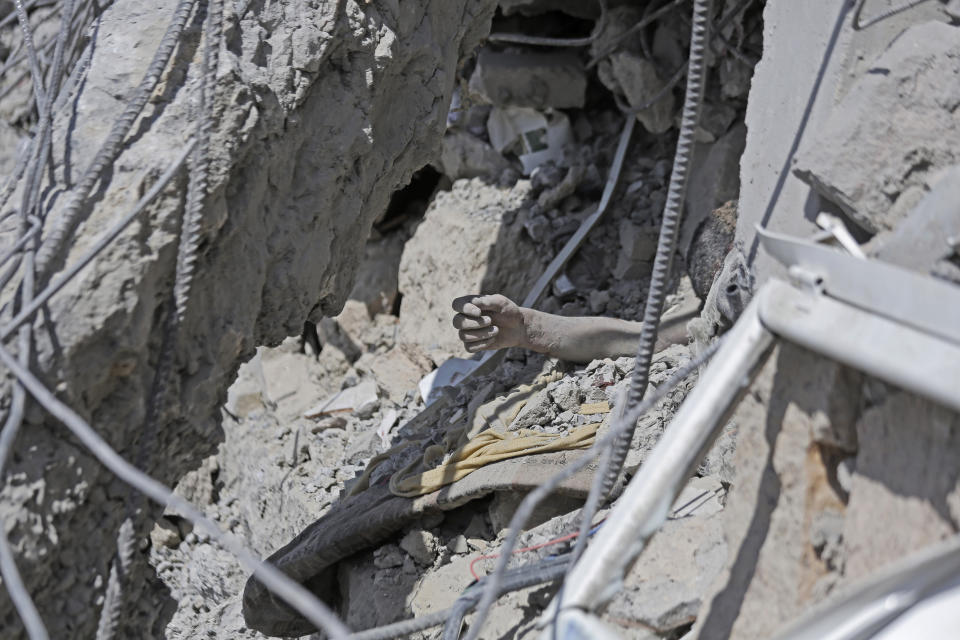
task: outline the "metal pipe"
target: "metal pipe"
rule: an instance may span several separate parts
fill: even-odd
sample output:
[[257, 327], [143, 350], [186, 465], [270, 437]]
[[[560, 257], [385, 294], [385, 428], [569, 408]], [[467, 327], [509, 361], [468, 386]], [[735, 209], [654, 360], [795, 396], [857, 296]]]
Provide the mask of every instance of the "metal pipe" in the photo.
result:
[[775, 338], [761, 323], [758, 311], [759, 303], [755, 298], [745, 310], [741, 318], [727, 336], [713, 363], [709, 365], [638, 473], [632, 480], [603, 527], [564, 583], [563, 607], [596, 608], [615, 594], [625, 574], [648, 540], [664, 522], [676, 497], [725, 423], [727, 417], [747, 389], [756, 372], [766, 359]]
[[764, 325], [778, 336], [952, 409], [960, 412], [960, 346], [943, 339], [820, 294], [808, 293], [781, 281], [770, 280], [759, 294], [759, 316]]

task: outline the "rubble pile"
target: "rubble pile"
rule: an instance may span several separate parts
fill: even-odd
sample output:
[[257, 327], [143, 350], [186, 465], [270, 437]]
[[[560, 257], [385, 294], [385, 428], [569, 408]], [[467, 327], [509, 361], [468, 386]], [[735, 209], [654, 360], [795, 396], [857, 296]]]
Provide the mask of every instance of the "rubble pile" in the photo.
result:
[[[604, 214], [533, 306], [550, 314], [642, 318], [674, 159], [691, 28], [687, 3], [553, 0], [326, 3], [283, 1], [226, 3], [224, 46], [217, 79], [210, 181], [194, 295], [174, 355], [177, 382], [144, 466], [263, 557], [280, 554], [343, 513], [353, 518], [327, 547], [323, 567], [305, 582], [357, 631], [443, 610], [493, 567], [523, 496], [602, 437], [625, 402], [635, 360], [628, 357], [573, 364], [512, 347], [494, 367], [466, 351], [451, 321], [456, 296], [500, 293], [519, 303], [613, 189]], [[785, 271], [758, 247], [756, 225], [796, 236], [826, 238], [813, 221], [835, 220], [864, 251], [898, 262], [916, 204], [956, 169], [960, 137], [956, 83], [960, 28], [937, 2], [909, 8], [869, 29], [852, 29], [847, 7], [831, 2], [716, 0], [707, 55], [708, 81], [692, 151], [683, 218], [649, 385], [658, 390], [734, 323], [754, 289]], [[960, 528], [957, 414], [795, 345], [778, 345], [603, 613], [603, 621], [622, 639], [657, 640], [772, 637], [803, 612], [896, 558], [953, 535]], [[172, 286], [182, 194], [172, 185], [114, 245], [46, 307], [37, 323], [36, 372], [123, 454], [133, 458], [144, 418]], [[3, 525], [52, 637], [92, 637], [130, 492], [59, 431], [57, 420], [31, 409], [0, 492]], [[121, 637], [264, 638], [249, 609], [259, 587], [229, 553], [179, 515], [156, 506], [146, 516], [126, 594]], [[64, 185], [88, 162], [148, 62], [113, 51], [153, 51], [175, 3], [126, 2], [85, 13], [93, 26], [76, 47], [91, 51], [66, 107], [56, 111], [43, 226], [63, 209]], [[195, 14], [157, 93], [55, 269], [60, 269], [144, 192], [192, 133], [203, 10]], [[36, 119], [16, 21], [0, 24], [0, 173], [9, 175]], [[573, 549], [594, 464], [537, 507], [509, 563], [548, 559]], [[480, 637], [532, 638], [558, 582], [501, 597]], [[639, 420], [624, 470], [627, 481], [639, 472], [699, 377], [693, 373]], [[903, 266], [958, 282], [957, 239], [941, 234]], [[558, 444], [556, 449], [508, 451], [476, 470], [462, 456], [482, 439]], [[43, 2], [29, 8], [36, 41], [52, 43], [59, 4]], [[389, 522], [348, 512], [366, 495], [404, 507]], [[0, 589], [0, 627], [22, 636], [14, 607]], [[2, 204], [0, 240], [15, 242], [14, 204]], [[0, 289], [0, 316], [8, 320], [16, 305], [15, 283]], [[588, 523], [593, 537], [619, 503], [616, 495]], [[637, 127], [617, 161], [625, 121]], [[440, 638], [438, 627], [412, 637]]]
[[[463, 65], [442, 145], [433, 165], [440, 174], [433, 193], [376, 222], [353, 292], [339, 315], [321, 320], [298, 339], [290, 338], [278, 349], [262, 349], [240, 372], [224, 408], [225, 443], [210, 463], [216, 471], [206, 510], [267, 555], [345, 499], [358, 482], [381, 483], [422, 456], [425, 445], [403, 448], [383, 461], [378, 457], [415, 436], [440, 444], [481, 406], [551, 373], [549, 380], [504, 428], [562, 436], [591, 423], [603, 429], [629, 383], [633, 359], [606, 360], [573, 367], [514, 349], [494, 373], [445, 390], [449, 403], [415, 435], [408, 427], [425, 408], [419, 382], [451, 357], [468, 357], [450, 323], [452, 299], [465, 293], [498, 292], [519, 301], [562, 246], [594, 210], [606, 183], [624, 119], [615, 93], [647, 81], [627, 74], [610, 83], [608, 53], [595, 70], [587, 65], [617, 34], [600, 31], [600, 40], [588, 50], [500, 45], [491, 40]], [[378, 546], [338, 563], [335, 602], [349, 626], [366, 628], [446, 607], [490, 563], [476, 558], [495, 550], [523, 492], [496, 491], [453, 510], [423, 516]], [[537, 308], [562, 315], [605, 315], [636, 320], [642, 312], [672, 162], [678, 105], [671, 91], [655, 125], [642, 113], [609, 209]], [[687, 251], [709, 252], [715, 264], [694, 277], [704, 296], [732, 240], [731, 204], [718, 219], [712, 210], [737, 198], [746, 88], [713, 83], [696, 148], [689, 211], [666, 313], [680, 317], [678, 342], [653, 358], [651, 385], [660, 385], [692, 356], [682, 326], [700, 302], [690, 279], [681, 277]], [[166, 629], [169, 637], [261, 637], [244, 629], [238, 598], [244, 579], [215, 547], [168, 518], [157, 525], [149, 559], [180, 605]], [[640, 579], [625, 595], [617, 619], [627, 634], [647, 628], [650, 638], [673, 638], [689, 627], [724, 554], [714, 534], [702, 542], [696, 533], [715, 520], [733, 475], [731, 460], [736, 427], [732, 422], [679, 505], [698, 497], [675, 522], [679, 533], [712, 559], [690, 567], [683, 582], [644, 609], [630, 606], [631, 598], [648, 599], [648, 581]], [[526, 633], [553, 590], [524, 590], [504, 600], [486, 637]], [[641, 421], [626, 468], [631, 475], [643, 461], [695, 380], [690, 378]], [[557, 495], [537, 512], [523, 546], [531, 546], [568, 534], [582, 502]], [[646, 35], [663, 55], [687, 47], [681, 21], [670, 13], [669, 28], [657, 26]], [[556, 36], [582, 26], [582, 20], [553, 12], [542, 21]], [[743, 36], [750, 35], [759, 15], [755, 9], [733, 21]], [[532, 24], [504, 14], [494, 19], [493, 32]], [[449, 460], [449, 452], [430, 461], [432, 467]], [[728, 65], [727, 55], [716, 55], [714, 66]], [[365, 480], [364, 471], [374, 458], [378, 464]], [[632, 40], [615, 51], [634, 51]]]

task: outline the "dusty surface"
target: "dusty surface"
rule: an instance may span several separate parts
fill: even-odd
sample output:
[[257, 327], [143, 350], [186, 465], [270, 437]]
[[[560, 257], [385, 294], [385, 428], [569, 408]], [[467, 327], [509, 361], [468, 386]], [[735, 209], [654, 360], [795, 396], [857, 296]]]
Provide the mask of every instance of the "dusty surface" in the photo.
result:
[[[217, 74], [210, 194], [202, 221], [203, 241], [191, 303], [177, 349], [177, 384], [146, 467], [163, 481], [172, 483], [214, 451], [222, 437], [217, 410], [240, 362], [252, 355], [254, 347], [299, 332], [304, 319], [337, 312], [349, 292], [371, 223], [386, 207], [390, 195], [433, 157], [443, 132], [458, 59], [473, 48], [488, 27], [493, 3], [404, 3], [400, 5], [290, 2], [258, 4], [240, 17], [228, 2], [225, 41]], [[178, 181], [107, 252], [51, 302], [38, 336], [39, 368], [50, 385], [120, 451], [132, 455], [156, 361], [160, 329], [173, 274], [184, 181]], [[126, 491], [64, 437], [62, 429], [35, 411], [23, 434], [0, 505], [30, 587], [56, 638], [91, 635]], [[54, 158], [69, 157], [69, 181], [86, 165], [145, 69], [176, 3], [115, 3], [103, 15], [89, 69], [78, 91], [55, 116]], [[156, 96], [98, 196], [98, 204], [79, 229], [66, 262], [73, 261], [116, 216], [125, 213], [191, 136], [196, 96], [200, 15], [193, 19]], [[141, 632], [163, 624], [163, 605], [144, 596], [139, 614], [131, 610], [126, 621]], [[43, 203], [49, 224], [58, 217], [65, 198], [56, 188]], [[0, 619], [7, 630], [19, 625], [5, 594], [0, 601]], [[64, 183], [64, 165], [54, 167], [59, 185]]]
[[[450, 403], [433, 420], [410, 427], [425, 408], [417, 386], [424, 375], [460, 350], [449, 302], [463, 294], [497, 292], [518, 299], [599, 202], [627, 107], [649, 100], [685, 61], [688, 23], [677, 10], [620, 44], [614, 40], [647, 9], [620, 5], [600, 20], [600, 4], [545, 0], [491, 2], [315, 3], [287, 1], [227, 8], [225, 42], [218, 71], [211, 193], [204, 215], [200, 269], [176, 356], [177, 381], [146, 467], [263, 555], [274, 552], [344, 500], [372, 459], [417, 435], [436, 445], [481, 404], [547, 372], [556, 374], [504, 428], [559, 435], [606, 420], [582, 405], [615, 407], [633, 364], [631, 357], [570, 366], [511, 349], [497, 372], [443, 393]], [[767, 638], [799, 614], [889, 562], [960, 530], [957, 415], [795, 347], [780, 345], [604, 614], [621, 638]], [[753, 244], [755, 223], [805, 236], [819, 210], [841, 213], [868, 233], [893, 228], [954, 160], [955, 94], [956, 32], [934, 2], [855, 34], [837, 3], [772, 0], [728, 24], [712, 47], [711, 68], [668, 310], [706, 304], [691, 337], [655, 355], [649, 381], [657, 387], [734, 320], [749, 290], [780, 271]], [[38, 332], [38, 371], [123, 454], [133, 452], [159, 349], [159, 328], [170, 292], [185, 178], [181, 178], [83, 276], [52, 301]], [[52, 637], [89, 637], [99, 611], [115, 534], [129, 494], [37, 410], [32, 410], [0, 495], [0, 513]], [[364, 628], [442, 609], [491, 566], [521, 492], [497, 491], [441, 513], [424, 513], [336, 564], [325, 595], [350, 627]], [[538, 309], [552, 313], [637, 319], [642, 312], [671, 170], [681, 85], [641, 114], [610, 209], [548, 291]], [[262, 638], [245, 627], [240, 598], [248, 577], [232, 558], [175, 514], [156, 511], [140, 542], [121, 637]], [[127, 3], [109, 7], [96, 34], [90, 71], [57, 117], [54, 174], [59, 185], [76, 179], [147, 64], [174, 3]], [[193, 132], [202, 16], [197, 15], [135, 133], [59, 265], [70, 262], [147, 188]], [[559, 496], [542, 505], [522, 537], [515, 563], [569, 550], [580, 501]], [[503, 597], [482, 638], [535, 638], [534, 621], [556, 592], [554, 584]], [[643, 464], [695, 382], [694, 375], [640, 421], [626, 467], [630, 475]], [[20, 144], [32, 126], [28, 84], [1, 84], [0, 139], [5, 150]], [[543, 130], [529, 130], [498, 153], [490, 122], [516, 117], [518, 103], [570, 128], [558, 147]], [[481, 42], [493, 19], [494, 31], [597, 38], [574, 54]], [[397, 451], [369, 477], [376, 487], [427, 449]], [[48, 226], [59, 215], [65, 195], [57, 187], [44, 194]], [[16, 637], [19, 623], [5, 595], [0, 596], [0, 625]], [[520, 156], [544, 145], [553, 159], [527, 171]], [[56, 28], [47, 7], [32, 12], [41, 40]], [[0, 29], [0, 61], [17, 49], [19, 34]], [[414, 179], [417, 189], [396, 192], [428, 163], [441, 175]], [[0, 238], [9, 246], [13, 224], [4, 220]], [[10, 154], [0, 154], [0, 171], [10, 171]]]

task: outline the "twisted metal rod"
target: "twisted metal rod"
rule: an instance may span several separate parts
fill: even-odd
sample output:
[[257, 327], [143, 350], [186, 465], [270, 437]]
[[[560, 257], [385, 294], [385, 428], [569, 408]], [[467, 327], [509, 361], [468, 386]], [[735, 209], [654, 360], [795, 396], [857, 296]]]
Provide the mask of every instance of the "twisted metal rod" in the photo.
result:
[[[199, 106], [200, 119], [197, 128], [186, 205], [181, 226], [174, 290], [175, 310], [168, 310], [163, 325], [159, 359], [147, 403], [147, 409], [136, 460], [138, 467], [147, 468], [148, 454], [153, 445], [158, 422], [167, 394], [169, 379], [174, 366], [174, 353], [180, 328], [186, 312], [200, 237], [200, 221], [206, 194], [210, 132], [214, 126], [211, 95], [214, 89], [222, 29], [222, 0], [209, 0], [204, 28], [206, 42], [202, 61]], [[135, 544], [135, 519], [142, 508], [142, 494], [134, 494], [127, 497], [127, 515], [120, 528], [117, 539], [117, 554], [112, 566], [96, 640], [111, 640], [116, 633], [124, 600], [123, 595], [124, 578], [132, 561]]]
[[477, 614], [466, 640], [476, 640], [494, 602], [499, 592], [501, 582], [512, 553], [516, 547], [520, 532], [532, 515], [536, 507], [548, 496], [555, 492], [563, 482], [584, 469], [601, 453], [615, 444], [617, 438], [633, 426], [641, 416], [654, 407], [683, 380], [705, 363], [714, 355], [723, 342], [721, 338], [684, 366], [662, 385], [646, 395], [642, 402], [637, 405], [627, 405], [604, 437], [599, 439], [591, 449], [527, 495], [520, 504], [510, 522], [506, 539], [500, 549], [497, 563], [486, 584], [486, 588], [477, 608]]
[[45, 99], [44, 90], [42, 83], [42, 74], [40, 70], [40, 65], [34, 45], [28, 16], [22, 0], [15, 0], [16, 13], [20, 24], [24, 40], [24, 46], [27, 52], [30, 65], [29, 66], [30, 71], [34, 78], [33, 90], [38, 107], [44, 104]]
[[[668, 282], [672, 268], [673, 256], [682, 216], [695, 133], [703, 100], [706, 73], [705, 60], [705, 49], [709, 39], [709, 20], [712, 0], [695, 0], [687, 75], [688, 79], [680, 127], [667, 197], [662, 218], [657, 250], [645, 306], [642, 327], [632, 379], [627, 398], [627, 407], [640, 404], [648, 386], [650, 364], [654, 350]], [[635, 425], [622, 434], [611, 454], [609, 468], [598, 471], [592, 491], [599, 490], [604, 497], [609, 496], [615, 486], [632, 441]]]
[[[6, 527], [0, 522], [0, 575], [3, 579], [4, 585], [27, 632], [30, 640], [50, 640], [41, 617], [20, 575], [6, 531]], [[22, 385], [16, 382], [13, 386], [11, 407], [0, 436], [0, 480], [4, 479], [6, 464], [15, 440], [23, 421], [26, 403], [26, 393]], [[28, 352], [21, 343], [21, 358]]]
[[53, 282], [48, 285], [7, 324], [0, 332], [0, 342], [6, 340], [21, 324], [27, 320], [48, 300], [68, 283], [118, 236], [156, 197], [164, 189], [186, 160], [196, 143], [195, 139], [191, 139], [184, 147], [179, 155], [148, 191], [137, 203], [133, 209], [115, 223], [113, 227], [99, 237], [96, 241], [77, 262], [67, 269]]
[[46, 241], [41, 245], [37, 258], [37, 269], [43, 281], [48, 277], [70, 234], [79, 222], [85, 204], [93, 188], [107, 168], [113, 164], [121, 151], [123, 142], [156, 87], [189, 18], [196, 0], [180, 0], [176, 8], [166, 31], [140, 83], [129, 100], [120, 116], [114, 123], [108, 135], [72, 191], [69, 199], [60, 215], [53, 223]]
[[164, 485], [125, 460], [79, 415], [55, 396], [46, 386], [4, 348], [0, 345], [0, 361], [50, 414], [59, 421], [106, 467], [122, 481], [130, 485], [161, 506], [172, 509], [190, 521], [238, 559], [240, 563], [272, 591], [334, 640], [342, 640], [350, 634], [349, 630], [328, 607], [308, 590], [271, 564], [264, 562], [233, 536], [224, 532], [198, 509]]
[[38, 221], [33, 224], [14, 244], [11, 248], [6, 251], [0, 258], [0, 267], [4, 264], [24, 247], [30, 239], [40, 231], [41, 225]]

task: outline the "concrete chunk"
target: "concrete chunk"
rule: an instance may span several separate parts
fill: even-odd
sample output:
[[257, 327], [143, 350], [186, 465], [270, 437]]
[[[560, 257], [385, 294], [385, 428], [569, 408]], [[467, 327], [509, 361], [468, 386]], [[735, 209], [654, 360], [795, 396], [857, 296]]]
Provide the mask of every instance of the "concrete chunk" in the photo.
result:
[[878, 57], [815, 135], [808, 136], [798, 152], [795, 173], [822, 195], [835, 203], [864, 229], [873, 232], [890, 229], [920, 201], [929, 188], [928, 181], [938, 169], [960, 162], [960, 85], [956, 80], [960, 72], [960, 30], [947, 24], [930, 22], [911, 27]]
[[584, 106], [586, 86], [586, 74], [580, 58], [574, 52], [537, 53], [495, 52], [484, 48], [478, 55], [477, 65], [470, 79], [469, 90], [496, 106], [517, 106], [541, 109], [550, 108], [580, 108]]

